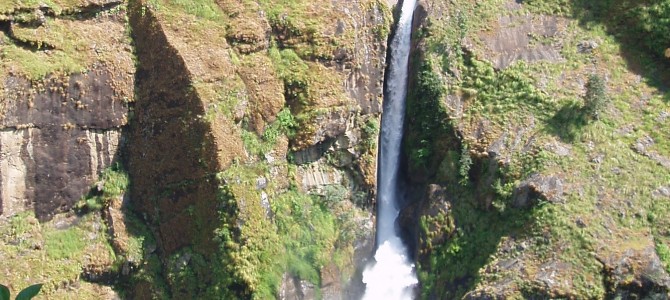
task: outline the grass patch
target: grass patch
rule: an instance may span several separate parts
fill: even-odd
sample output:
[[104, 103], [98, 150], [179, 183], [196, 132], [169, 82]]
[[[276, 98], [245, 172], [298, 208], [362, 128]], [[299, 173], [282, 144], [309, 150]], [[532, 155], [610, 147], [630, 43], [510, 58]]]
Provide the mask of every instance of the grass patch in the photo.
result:
[[43, 4], [45, 4], [52, 9], [58, 14], [63, 11], [63, 9], [71, 7], [79, 4], [82, 2], [79, 0], [5, 0], [0, 3], [0, 13], [10, 13], [19, 8], [36, 8]]
[[660, 243], [656, 243], [656, 250], [659, 256], [659, 257], [665, 266], [666, 270], [666, 271], [670, 273], [670, 247], [664, 244]]
[[114, 260], [114, 255], [107, 241], [102, 221], [98, 215], [89, 215], [79, 218], [66, 218], [62, 215], [49, 222], [40, 224], [31, 212], [25, 212], [9, 218], [8, 223], [0, 224], [0, 253], [3, 262], [0, 266], [0, 272], [7, 275], [2, 279], [13, 291], [35, 283], [45, 283], [40, 295], [55, 299], [69, 299], [74, 292], [80, 297], [87, 299], [93, 299], [99, 292], [99, 287], [95, 284], [84, 282], [79, 279], [83, 267], [90, 264], [111, 264]]
[[206, 19], [212, 21], [220, 21], [223, 17], [222, 11], [214, 0], [199, 0], [195, 1], [183, 0], [166, 0], [165, 2], [169, 5], [175, 6], [187, 13], [196, 16], [196, 17]]
[[[45, 23], [37, 27], [23, 25], [18, 22], [14, 23], [11, 29], [12, 39], [3, 32], [0, 32], [0, 53], [2, 73], [12, 70], [14, 74], [24, 76], [32, 80], [39, 80], [52, 73], [67, 74], [85, 72], [94, 61], [106, 63], [122, 64], [127, 62], [119, 59], [119, 55], [126, 52], [125, 48], [130, 42], [122, 24], [112, 18], [121, 19], [125, 14], [125, 10], [120, 7], [95, 16], [96, 20], [106, 25], [96, 25], [75, 19], [67, 14], [81, 10], [81, 1], [70, 0], [28, 1], [8, 0], [0, 3], [0, 13], [13, 14], [12, 10], [25, 9], [35, 9], [39, 6], [45, 4], [52, 10], [57, 17], [47, 16]], [[101, 44], [107, 45], [104, 51], [99, 47], [94, 47]], [[21, 43], [15, 43], [13, 39], [21, 41]], [[32, 13], [26, 17], [34, 18]], [[47, 49], [46, 45], [54, 49]]]
[[86, 69], [82, 59], [60, 50], [56, 50], [53, 54], [48, 56], [43, 53], [30, 51], [22, 48], [10, 43], [5, 39], [6, 44], [2, 46], [1, 56], [3, 61], [17, 64], [22, 73], [32, 79], [38, 79], [55, 72], [72, 73], [82, 72]]
[[45, 235], [45, 247], [47, 255], [50, 259], [54, 259], [58, 260], [67, 259], [81, 255], [86, 247], [86, 243], [85, 232], [75, 227], [67, 230], [59, 230], [51, 232]]

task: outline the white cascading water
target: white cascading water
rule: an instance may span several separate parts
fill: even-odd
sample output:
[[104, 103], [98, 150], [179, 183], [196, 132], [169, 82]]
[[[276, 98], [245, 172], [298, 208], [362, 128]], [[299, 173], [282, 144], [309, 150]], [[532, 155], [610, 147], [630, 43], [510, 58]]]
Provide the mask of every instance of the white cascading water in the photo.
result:
[[366, 285], [366, 290], [362, 300], [403, 300], [412, 299], [412, 289], [418, 282], [414, 270], [414, 265], [408, 260], [406, 248], [395, 229], [395, 222], [399, 212], [398, 203], [399, 194], [397, 180], [405, 111], [405, 100], [407, 92], [408, 64], [410, 48], [413, 13], [416, 5], [416, 0], [405, 0], [402, 5], [401, 16], [397, 26], [396, 32], [391, 44], [391, 58], [389, 72], [387, 77], [385, 106], [383, 111], [380, 144], [378, 177], [377, 248], [375, 255], [375, 262], [367, 267], [363, 274], [363, 281]]

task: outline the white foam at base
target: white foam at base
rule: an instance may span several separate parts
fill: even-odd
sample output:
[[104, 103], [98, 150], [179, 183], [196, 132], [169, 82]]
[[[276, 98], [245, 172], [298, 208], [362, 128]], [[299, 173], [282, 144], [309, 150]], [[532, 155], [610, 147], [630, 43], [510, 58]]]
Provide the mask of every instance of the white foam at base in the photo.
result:
[[377, 250], [375, 256], [376, 263], [368, 267], [363, 273], [363, 281], [366, 285], [366, 291], [363, 300], [407, 300], [412, 299], [412, 287], [418, 283], [418, 281], [414, 273], [414, 265], [409, 263], [405, 254], [406, 250], [398, 236], [384, 242]]

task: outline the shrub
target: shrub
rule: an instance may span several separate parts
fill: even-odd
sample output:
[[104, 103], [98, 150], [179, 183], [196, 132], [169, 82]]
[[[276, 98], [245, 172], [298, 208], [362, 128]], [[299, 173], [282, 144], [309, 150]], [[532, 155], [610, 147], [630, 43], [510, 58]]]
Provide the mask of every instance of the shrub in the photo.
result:
[[468, 146], [464, 142], [463, 144], [461, 152], [459, 173], [460, 177], [459, 183], [463, 186], [467, 186], [469, 182], [469, 173], [472, 163], [473, 163], [470, 154]]
[[415, 166], [424, 168], [430, 165], [434, 151], [435, 143], [441, 135], [450, 131], [447, 118], [447, 113], [441, 102], [446, 90], [441, 79], [438, 74], [433, 71], [433, 67], [429, 61], [424, 61], [420, 67], [418, 74], [416, 76], [416, 87], [409, 90], [407, 101], [407, 110], [406, 114], [411, 134], [406, 137], [405, 145], [411, 145], [409, 150], [410, 162]]
[[634, 14], [639, 18], [638, 28], [639, 26], [639, 32], [647, 33], [643, 37], [643, 41], [652, 54], [658, 54], [669, 53], [666, 49], [670, 44], [670, 31], [667, 29], [670, 28], [670, 1], [664, 0], [657, 0], [645, 5], [640, 5], [634, 10]]
[[98, 211], [108, 206], [114, 198], [122, 196], [128, 188], [129, 181], [127, 173], [118, 162], [112, 166], [106, 169], [101, 173], [99, 182], [94, 185], [86, 198], [82, 199], [76, 206], [75, 209], [81, 212], [94, 211]]
[[605, 82], [598, 74], [593, 74], [589, 76], [586, 86], [586, 94], [584, 100], [584, 105], [583, 110], [586, 115], [593, 119], [599, 119], [599, 114], [605, 106], [607, 102], [607, 97], [605, 89]]

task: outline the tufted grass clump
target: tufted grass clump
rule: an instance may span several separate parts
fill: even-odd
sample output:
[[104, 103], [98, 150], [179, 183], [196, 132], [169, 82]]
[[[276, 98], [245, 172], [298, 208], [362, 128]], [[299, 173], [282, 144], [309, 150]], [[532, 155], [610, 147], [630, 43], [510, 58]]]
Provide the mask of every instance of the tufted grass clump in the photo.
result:
[[595, 120], [599, 119], [599, 115], [606, 105], [608, 100], [606, 93], [606, 89], [605, 82], [602, 77], [596, 74], [590, 74], [586, 86], [586, 94], [584, 100], [584, 105], [583, 109], [586, 115]]

